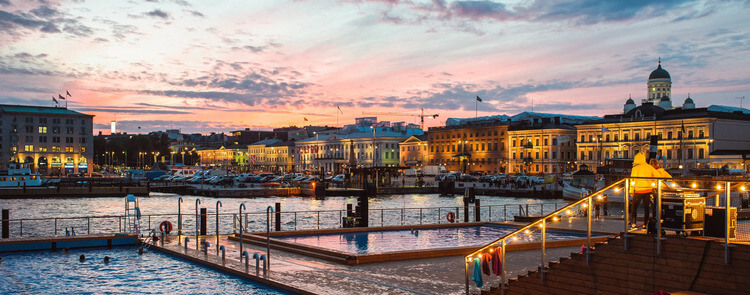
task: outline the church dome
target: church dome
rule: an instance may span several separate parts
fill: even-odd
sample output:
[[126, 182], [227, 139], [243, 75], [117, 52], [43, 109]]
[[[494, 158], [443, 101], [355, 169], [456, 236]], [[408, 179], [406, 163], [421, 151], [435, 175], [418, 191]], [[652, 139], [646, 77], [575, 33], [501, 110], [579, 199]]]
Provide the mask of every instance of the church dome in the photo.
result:
[[633, 104], [634, 106], [635, 102], [631, 99], [633, 98], [629, 98], [626, 102], [626, 104]]
[[628, 111], [625, 115], [626, 118], [630, 118], [649, 117], [655, 116], [659, 117], [666, 111], [663, 108], [656, 106], [651, 103], [645, 103], [641, 105]]
[[666, 95], [665, 95], [659, 100], [662, 101], [670, 101], [670, 98]]
[[694, 104], [694, 102], [689, 96], [685, 101], [684, 103], [687, 104]]
[[649, 80], [656, 79], [671, 79], [671, 77], [669, 73], [661, 67], [660, 62], [660, 60], [658, 66], [654, 71], [653, 70], [649, 76]]

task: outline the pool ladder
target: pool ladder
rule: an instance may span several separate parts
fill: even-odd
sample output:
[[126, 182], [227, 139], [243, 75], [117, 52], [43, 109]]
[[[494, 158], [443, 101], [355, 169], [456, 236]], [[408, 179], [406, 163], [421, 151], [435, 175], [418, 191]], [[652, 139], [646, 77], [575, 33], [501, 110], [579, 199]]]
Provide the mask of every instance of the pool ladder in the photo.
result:
[[138, 201], [134, 194], [128, 194], [125, 199], [125, 207], [126, 229], [126, 233], [133, 233], [137, 235], [135, 236], [140, 236], [140, 226], [139, 222], [141, 217], [141, 213], [138, 205]]

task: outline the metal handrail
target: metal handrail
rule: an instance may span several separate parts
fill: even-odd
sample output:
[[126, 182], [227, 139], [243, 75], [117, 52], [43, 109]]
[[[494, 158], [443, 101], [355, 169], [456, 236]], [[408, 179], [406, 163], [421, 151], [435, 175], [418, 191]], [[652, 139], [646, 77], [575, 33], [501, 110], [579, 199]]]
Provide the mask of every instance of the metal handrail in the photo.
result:
[[[501, 260], [505, 262], [506, 240], [539, 225], [542, 232], [542, 266], [540, 270], [540, 278], [544, 281], [545, 248], [544, 237], [547, 221], [557, 221], [560, 214], [577, 206], [587, 207], [587, 227], [586, 260], [587, 265], [590, 260], [591, 247], [590, 243], [592, 206], [595, 197], [603, 195], [608, 196], [605, 192], [614, 188], [614, 193], [618, 193], [622, 187], [616, 187], [624, 182], [625, 203], [624, 216], [625, 225], [624, 248], [628, 248], [627, 238], [629, 230], [628, 225], [628, 200], [630, 196], [630, 186], [635, 179], [646, 179], [653, 180], [652, 186], [656, 189], [655, 205], [656, 209], [656, 220], [661, 220], [663, 185], [664, 181], [680, 182], [684, 181], [719, 182], [716, 188], [717, 192], [703, 198], [704, 200], [713, 197], [717, 197], [722, 194], [726, 195], [725, 204], [726, 216], [725, 235], [723, 241], [725, 245], [725, 263], [729, 265], [729, 244], [735, 242], [730, 240], [729, 233], [731, 198], [731, 191], [741, 185], [740, 191], [748, 191], [744, 184], [749, 183], [749, 179], [731, 179], [736, 182], [733, 186], [731, 180], [724, 180], [682, 178], [629, 177], [621, 179], [585, 197], [559, 209], [513, 231], [473, 252], [464, 258], [466, 274], [465, 291], [469, 295], [469, 267], [473, 257], [479, 257], [487, 251], [492, 252], [492, 247], [501, 244]], [[661, 222], [656, 222], [656, 242], [657, 254], [661, 254], [662, 227]], [[501, 263], [501, 294], [504, 294], [506, 281], [505, 264]], [[715, 189], [700, 189], [704, 191], [712, 191]], [[692, 190], [696, 191], [694, 185]], [[717, 198], [717, 207], [719, 201]]]
[[[505, 262], [505, 251], [506, 239], [507, 239], [534, 227], [541, 224], [543, 232], [545, 229], [547, 219], [551, 217], [557, 217], [557, 215], [567, 210], [586, 202], [589, 211], [587, 215], [588, 220], [590, 221], [591, 215], [591, 204], [594, 197], [605, 192], [626, 181], [628, 179], [621, 179], [595, 192], [584, 198], [574, 202], [542, 217], [541, 218], [515, 230], [488, 244], [466, 256], [464, 260], [465, 264], [465, 291], [467, 295], [469, 294], [469, 267], [472, 257], [481, 255], [485, 251], [499, 243], [502, 243], [502, 261]], [[505, 275], [505, 263], [501, 263], [502, 273], [501, 292], [504, 293]], [[591, 229], [589, 225], [587, 233], [586, 254], [590, 253], [590, 241]], [[544, 252], [544, 242], [541, 246]], [[542, 278], [544, 269], [542, 267]]]

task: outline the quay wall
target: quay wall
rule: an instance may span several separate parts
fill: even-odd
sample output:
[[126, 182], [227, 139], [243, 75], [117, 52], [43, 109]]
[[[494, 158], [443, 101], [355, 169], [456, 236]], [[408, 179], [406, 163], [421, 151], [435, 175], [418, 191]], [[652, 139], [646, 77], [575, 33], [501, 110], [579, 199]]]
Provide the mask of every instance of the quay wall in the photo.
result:
[[104, 187], [97, 187], [87, 186], [85, 187], [26, 187], [0, 188], [0, 199], [23, 198], [43, 198], [66, 197], [124, 197], [129, 194], [141, 196], [147, 196], [149, 193], [149, 188], [146, 186], [126, 186]]

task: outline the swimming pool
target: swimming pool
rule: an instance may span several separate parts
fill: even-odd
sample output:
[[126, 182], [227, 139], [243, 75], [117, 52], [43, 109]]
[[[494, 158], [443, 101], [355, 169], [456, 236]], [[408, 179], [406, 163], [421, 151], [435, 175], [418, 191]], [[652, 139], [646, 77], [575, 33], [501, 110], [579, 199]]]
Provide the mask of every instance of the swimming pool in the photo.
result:
[[[272, 238], [282, 241], [327, 249], [332, 251], [359, 255], [380, 254], [392, 252], [426, 250], [462, 247], [483, 246], [511, 232], [518, 228], [500, 225], [484, 224], [485, 225], [452, 227], [422, 228], [413, 234], [410, 229], [400, 230], [367, 231], [340, 233], [329, 233], [294, 235], [276, 235]], [[546, 236], [547, 241], [575, 239], [586, 238], [585, 234], [573, 232], [553, 231], [547, 231]], [[519, 235], [519, 239], [513, 243], [541, 242], [541, 235], [539, 230], [528, 234]]]
[[[164, 254], [153, 251], [147, 251], [138, 256], [136, 247], [117, 247], [112, 249], [96, 248], [70, 250], [68, 253], [43, 251], [23, 252], [2, 255], [0, 263], [0, 294], [120, 294], [124, 293], [171, 294], [289, 294], [278, 290], [241, 279], [188, 262], [172, 258]], [[84, 262], [78, 261], [81, 254], [87, 256]], [[106, 255], [111, 258], [109, 263], [102, 262]]]

